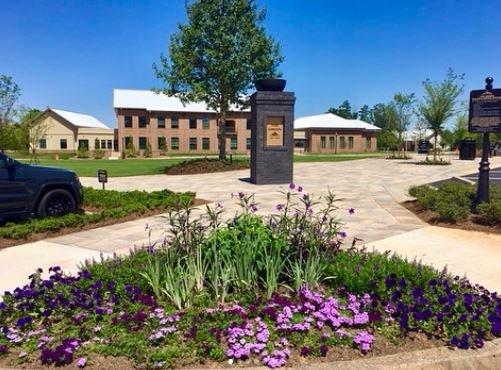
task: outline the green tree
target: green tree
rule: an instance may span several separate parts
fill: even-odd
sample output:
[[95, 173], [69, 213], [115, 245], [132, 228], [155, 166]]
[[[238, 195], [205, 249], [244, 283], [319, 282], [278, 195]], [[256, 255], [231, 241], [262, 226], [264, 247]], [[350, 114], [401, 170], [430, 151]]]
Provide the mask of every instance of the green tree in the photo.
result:
[[377, 139], [378, 147], [385, 149], [395, 147], [399, 144], [398, 138], [396, 134], [396, 129], [398, 122], [398, 116], [394, 106], [391, 104], [385, 104], [381, 103], [375, 105], [372, 110], [372, 123], [376, 126], [381, 128], [381, 130], [378, 134]]
[[359, 119], [365, 122], [371, 123], [373, 122], [372, 111], [368, 105], [363, 105], [360, 109], [358, 113], [358, 119]]
[[5, 127], [11, 122], [12, 118], [15, 114], [14, 106], [20, 95], [20, 88], [14, 81], [12, 77], [4, 75], [0, 75], [0, 148], [7, 148], [8, 144], [13, 144], [8, 142], [12, 140], [12, 134], [11, 130]]
[[328, 113], [332, 113], [346, 119], [356, 119], [357, 117], [357, 112], [354, 112], [350, 103], [348, 100], [346, 100], [342, 102], [342, 104], [337, 108], [332, 108], [332, 107], [328, 109]]
[[266, 14], [265, 9], [258, 9], [255, 0], [197, 0], [187, 2], [186, 6], [188, 23], [179, 25], [179, 31], [171, 36], [168, 58], [162, 55], [160, 67], [153, 65], [156, 76], [164, 82], [165, 86], [161, 91], [169, 95], [178, 95], [183, 102], [204, 101], [208, 107], [217, 111], [219, 115], [218, 138], [220, 159], [226, 159], [225, 136], [225, 126], [227, 114], [231, 106], [244, 104], [242, 97], [252, 88], [252, 84], [256, 79], [275, 77], [279, 77], [278, 66], [283, 60], [278, 43], [271, 37], [266, 34], [263, 24]]
[[400, 145], [403, 141], [403, 135], [408, 129], [413, 113], [414, 106], [416, 101], [414, 94], [395, 93], [392, 103], [395, 111], [397, 120], [395, 128], [398, 136], [398, 141]]
[[440, 82], [434, 82], [428, 79], [423, 82], [425, 93], [423, 100], [419, 105], [419, 113], [423, 120], [433, 132], [434, 140], [434, 161], [436, 161], [437, 151], [437, 136], [443, 131], [445, 123], [454, 115], [459, 96], [463, 91], [463, 85], [459, 83], [464, 79], [464, 75], [455, 74], [453, 70], [449, 69], [444, 80]]

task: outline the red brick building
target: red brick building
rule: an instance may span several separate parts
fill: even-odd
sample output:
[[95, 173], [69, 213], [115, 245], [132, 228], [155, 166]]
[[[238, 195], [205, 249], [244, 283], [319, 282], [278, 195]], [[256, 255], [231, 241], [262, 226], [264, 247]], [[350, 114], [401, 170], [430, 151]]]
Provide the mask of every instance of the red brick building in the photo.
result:
[[[114, 110], [117, 118], [118, 136], [118, 145], [121, 153], [131, 144], [142, 154], [150, 146], [153, 156], [172, 153], [189, 153], [212, 154], [218, 153], [218, 140], [217, 136], [218, 120], [216, 112], [207, 108], [204, 103], [192, 103], [184, 105], [178, 98], [156, 93], [146, 90], [132, 90], [114, 89]], [[226, 149], [228, 153], [250, 153], [250, 111], [235, 109], [228, 114], [226, 125]]]

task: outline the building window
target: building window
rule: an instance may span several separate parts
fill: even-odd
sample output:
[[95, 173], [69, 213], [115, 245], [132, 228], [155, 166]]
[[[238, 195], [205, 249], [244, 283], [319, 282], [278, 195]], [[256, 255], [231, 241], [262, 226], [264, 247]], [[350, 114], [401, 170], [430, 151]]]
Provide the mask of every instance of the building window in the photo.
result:
[[225, 123], [226, 133], [231, 134], [236, 133], [236, 126], [235, 121], [226, 121]]
[[138, 117], [139, 121], [139, 128], [146, 128], [147, 124], [147, 117], [145, 116], [140, 116]]
[[371, 147], [371, 139], [372, 138], [368, 137], [366, 139], [366, 147], [367, 149], [371, 149], [372, 145]]
[[114, 149], [113, 148], [113, 141], [111, 140], [107, 140], [107, 148], [110, 150]]
[[250, 150], [251, 148], [251, 138], [247, 138], [246, 141], [246, 146], [247, 150]]
[[192, 137], [190, 138], [189, 139], [189, 149], [192, 150], [197, 150], [197, 139], [196, 137]]
[[132, 116], [124, 116], [124, 124], [125, 128], [132, 128]]
[[124, 138], [125, 140], [125, 148], [127, 148], [127, 149], [131, 147], [132, 145], [133, 147], [133, 138], [132, 136], [128, 136]]
[[162, 151], [166, 150], [166, 138], [164, 137], [158, 137], [158, 141], [157, 139], [158, 145], [158, 150]]
[[60, 149], [67, 149], [67, 139], [60, 139]]
[[106, 140], [101, 140], [101, 149], [106, 149]]
[[179, 138], [177, 137], [171, 137], [171, 149], [174, 150], [178, 150], [179, 148]]
[[145, 150], [147, 146], [147, 137], [139, 137], [139, 149], [141, 150]]
[[354, 139], [351, 135], [349, 138], [348, 136], [348, 149], [353, 149], [354, 147]]
[[165, 117], [161, 116], [160, 116], [158, 117], [157, 118], [157, 127], [160, 128], [165, 128]]
[[78, 147], [81, 150], [89, 150], [89, 141], [87, 140], [79, 140]]
[[179, 118], [175, 116], [171, 117], [171, 128], [174, 129], [178, 129], [179, 127]]
[[346, 147], [346, 138], [343, 136], [341, 136], [340, 139], [340, 147], [341, 149], [345, 149]]
[[203, 117], [202, 120], [202, 127], [204, 130], [208, 130], [210, 127], [209, 117]]
[[321, 148], [324, 149], [326, 148], [326, 138], [325, 136], [321, 136], [320, 138]]
[[251, 130], [252, 126], [251, 124], [251, 120], [250, 119], [246, 119], [246, 128], [247, 130]]
[[334, 136], [330, 136], [329, 139], [329, 147], [332, 149], [336, 148], [335, 147], [335, 138]]
[[237, 150], [238, 145], [237, 140], [237, 138], [236, 137], [232, 137], [230, 141], [230, 149], [233, 150]]
[[190, 117], [189, 120], [189, 128], [192, 129], [197, 129], [197, 122], [196, 118], [192, 117]]
[[39, 149], [46, 149], [47, 147], [47, 143], [46, 139], [39, 139], [38, 145]]
[[210, 150], [210, 138], [206, 137], [205, 137], [203, 138], [202, 139], [202, 149], [205, 150]]

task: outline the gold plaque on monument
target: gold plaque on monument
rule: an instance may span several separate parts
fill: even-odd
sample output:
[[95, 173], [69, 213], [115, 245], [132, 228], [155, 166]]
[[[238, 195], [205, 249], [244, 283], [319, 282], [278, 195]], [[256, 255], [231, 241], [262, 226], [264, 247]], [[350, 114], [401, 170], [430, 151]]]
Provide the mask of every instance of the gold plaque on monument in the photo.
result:
[[284, 146], [284, 117], [278, 116], [268, 116], [266, 124], [266, 146]]

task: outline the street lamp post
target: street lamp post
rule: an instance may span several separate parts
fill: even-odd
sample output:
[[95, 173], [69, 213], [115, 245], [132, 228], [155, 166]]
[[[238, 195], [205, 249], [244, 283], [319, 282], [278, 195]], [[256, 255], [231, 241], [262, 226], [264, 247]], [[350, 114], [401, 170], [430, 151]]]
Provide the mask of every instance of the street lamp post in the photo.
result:
[[[489, 132], [484, 132], [483, 136], [482, 157], [480, 162], [479, 171], [477, 193], [475, 204], [489, 201], [489, 179], [490, 165], [489, 161], [490, 143]], [[485, 79], [486, 85], [486, 91], [492, 91], [493, 85], [492, 86], [493, 80], [492, 76]]]

